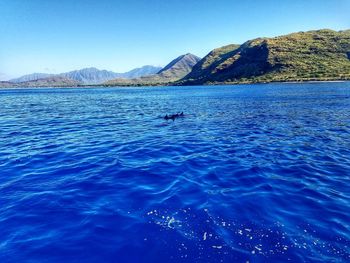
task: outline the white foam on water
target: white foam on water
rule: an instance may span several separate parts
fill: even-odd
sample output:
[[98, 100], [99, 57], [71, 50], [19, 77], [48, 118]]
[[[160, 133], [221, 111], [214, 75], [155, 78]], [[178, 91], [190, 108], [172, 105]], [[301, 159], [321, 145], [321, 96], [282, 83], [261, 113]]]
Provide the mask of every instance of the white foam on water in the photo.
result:
[[[190, 208], [186, 209], [182, 209], [177, 212], [153, 210], [146, 213], [151, 219], [148, 223], [154, 223], [162, 227], [166, 231], [176, 231], [192, 243], [198, 242], [199, 259], [205, 260], [210, 253], [207, 246], [212, 248], [215, 254], [229, 255], [238, 249], [249, 253], [257, 257], [262, 256], [268, 258], [280, 254], [286, 254], [288, 250], [293, 249], [309, 250], [312, 254], [316, 253], [340, 256], [344, 258], [350, 259], [350, 254], [348, 251], [348, 246], [340, 246], [336, 243], [325, 242], [316, 237], [317, 233], [314, 229], [308, 229], [295, 226], [300, 231], [291, 234], [282, 223], [276, 222], [273, 227], [270, 225], [266, 227], [263, 225], [249, 225], [226, 220], [219, 217], [215, 217], [210, 214], [208, 209], [203, 210], [209, 217], [199, 218], [203, 224], [213, 230], [212, 232], [201, 230], [196, 219], [198, 216], [192, 212]], [[181, 251], [187, 251], [185, 243], [179, 243], [178, 245]], [[338, 236], [337, 241], [346, 245], [346, 240]], [[219, 242], [223, 245], [213, 244], [211, 242]], [[223, 236], [222, 233], [229, 236]], [[299, 232], [303, 233], [298, 235]]]

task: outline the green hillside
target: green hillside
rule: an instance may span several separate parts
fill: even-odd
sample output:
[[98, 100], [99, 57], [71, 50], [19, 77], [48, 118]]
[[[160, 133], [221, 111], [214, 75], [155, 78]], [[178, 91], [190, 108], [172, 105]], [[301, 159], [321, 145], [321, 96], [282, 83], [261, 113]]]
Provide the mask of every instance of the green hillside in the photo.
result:
[[187, 76], [177, 83], [180, 84], [189, 85], [219, 83], [289, 81], [328, 80], [350, 79], [350, 30], [337, 32], [330, 30], [319, 30], [317, 31], [301, 32], [273, 38], [260, 38], [248, 41], [241, 46], [231, 45], [216, 49], [211, 52], [199, 62]]

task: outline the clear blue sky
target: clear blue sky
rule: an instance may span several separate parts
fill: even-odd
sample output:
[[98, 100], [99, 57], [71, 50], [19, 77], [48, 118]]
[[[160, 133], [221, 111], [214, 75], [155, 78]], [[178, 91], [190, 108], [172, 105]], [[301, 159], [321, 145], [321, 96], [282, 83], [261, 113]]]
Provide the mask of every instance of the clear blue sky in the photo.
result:
[[275, 36], [292, 32], [324, 28], [339, 30], [350, 29], [350, 0], [209, 0], [94, 0], [0, 0], [0, 80], [35, 72], [44, 72], [57, 73], [91, 66], [121, 72], [147, 64], [163, 65], [179, 55], [190, 52], [200, 56], [206, 55], [211, 49], [231, 43], [241, 43], [249, 39], [264, 36]]

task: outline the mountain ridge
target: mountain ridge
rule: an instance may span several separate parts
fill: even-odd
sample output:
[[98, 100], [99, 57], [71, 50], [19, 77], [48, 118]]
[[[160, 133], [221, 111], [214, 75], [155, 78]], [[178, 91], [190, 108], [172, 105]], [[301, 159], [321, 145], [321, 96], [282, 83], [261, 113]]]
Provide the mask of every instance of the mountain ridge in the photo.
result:
[[[22, 80], [28, 79], [20, 84], [25, 85], [43, 84], [53, 85], [56, 79], [59, 84], [87, 85], [101, 84], [105, 86], [176, 85], [201, 85], [247, 83], [257, 83], [274, 82], [297, 81], [350, 80], [350, 30], [335, 31], [328, 29], [305, 31], [274, 37], [264, 37], [252, 39], [240, 44], [232, 44], [214, 49], [201, 59], [189, 53], [180, 56], [174, 59], [164, 67], [145, 66], [125, 73], [115, 73], [111, 71], [90, 68], [54, 75], [42, 73], [38, 73], [22, 76]], [[0, 82], [4, 86], [17, 86], [18, 83]]]

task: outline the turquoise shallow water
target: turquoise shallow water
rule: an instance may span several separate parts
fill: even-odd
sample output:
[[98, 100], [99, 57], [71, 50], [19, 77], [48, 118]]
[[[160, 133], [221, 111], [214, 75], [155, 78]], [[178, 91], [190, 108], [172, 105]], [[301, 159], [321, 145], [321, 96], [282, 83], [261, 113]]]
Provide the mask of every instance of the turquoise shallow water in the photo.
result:
[[[350, 82], [340, 83], [243, 85], [239, 86], [130, 88], [73, 88], [0, 90], [0, 262], [289, 262], [350, 262]], [[164, 115], [184, 111], [185, 117], [170, 121], [162, 119]]]

